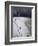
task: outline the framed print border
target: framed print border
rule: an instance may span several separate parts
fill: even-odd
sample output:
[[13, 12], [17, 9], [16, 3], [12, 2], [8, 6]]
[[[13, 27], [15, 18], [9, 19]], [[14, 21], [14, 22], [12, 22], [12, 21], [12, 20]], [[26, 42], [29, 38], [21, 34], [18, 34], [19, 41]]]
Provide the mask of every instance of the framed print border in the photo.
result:
[[[37, 42], [37, 3], [33, 3], [23, 2], [16, 2], [10, 1], [6, 1], [5, 4], [5, 44], [7, 45], [11, 44], [15, 44], [28, 43], [32, 43]], [[10, 42], [9, 35], [9, 7], [10, 3], [12, 5], [13, 4], [18, 5], [16, 4], [21, 5], [28, 5], [35, 6], [35, 40], [27, 41], [20, 41]]]

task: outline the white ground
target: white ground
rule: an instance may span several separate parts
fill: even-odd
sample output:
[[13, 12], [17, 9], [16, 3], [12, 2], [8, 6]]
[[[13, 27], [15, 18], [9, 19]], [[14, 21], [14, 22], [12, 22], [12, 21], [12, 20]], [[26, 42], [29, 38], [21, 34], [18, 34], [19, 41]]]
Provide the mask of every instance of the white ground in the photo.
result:
[[[29, 31], [29, 28], [32, 28], [30, 27], [30, 24], [28, 24], [28, 21], [30, 23], [30, 18], [25, 18], [25, 17], [13, 17], [13, 37], [26, 37], [28, 35], [30, 36], [30, 31]], [[27, 27], [27, 26], [29, 26]], [[29, 27], [29, 28], [28, 28]]]

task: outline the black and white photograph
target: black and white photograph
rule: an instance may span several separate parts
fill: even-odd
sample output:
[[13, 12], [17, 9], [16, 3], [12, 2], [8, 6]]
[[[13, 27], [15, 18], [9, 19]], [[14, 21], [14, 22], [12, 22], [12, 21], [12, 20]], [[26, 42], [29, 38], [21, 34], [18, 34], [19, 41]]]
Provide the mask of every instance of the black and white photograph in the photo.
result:
[[[25, 43], [36, 42], [37, 40], [36, 36], [37, 38], [37, 36], [36, 32], [37, 34], [36, 25], [37, 21], [36, 23], [37, 19], [36, 21], [37, 13], [37, 9], [36, 5], [38, 4], [33, 3], [29, 3], [17, 2], [6, 2], [6, 17], [7, 21], [6, 19], [7, 25], [6, 29], [7, 29], [5, 33], [6, 33], [5, 40], [6, 38], [6, 44], [11, 44], [16, 43], [16, 44], [21, 43]], [[7, 42], [8, 42], [9, 43], [7, 43]]]
[[12, 37], [11, 35], [12, 39], [14, 37], [28, 37], [32, 36], [32, 33], [31, 30], [32, 32], [31, 27], [32, 29], [31, 25], [33, 25], [31, 23], [32, 19], [31, 21], [32, 16], [31, 18], [32, 14], [31, 16], [32, 12], [32, 8], [28, 7], [15, 7], [11, 6], [11, 17], [12, 15], [11, 20], [11, 25], [12, 29], [11, 30], [12, 34], [11, 32]]

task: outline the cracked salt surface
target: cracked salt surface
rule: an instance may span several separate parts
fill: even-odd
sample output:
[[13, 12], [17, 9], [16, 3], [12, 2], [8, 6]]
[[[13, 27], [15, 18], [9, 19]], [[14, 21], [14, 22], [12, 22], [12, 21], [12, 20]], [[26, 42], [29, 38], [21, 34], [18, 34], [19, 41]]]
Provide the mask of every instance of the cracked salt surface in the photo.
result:
[[13, 17], [13, 37], [29, 37], [31, 34], [31, 24], [29, 23], [31, 23], [30, 19], [31, 21], [31, 18], [25, 17]]

